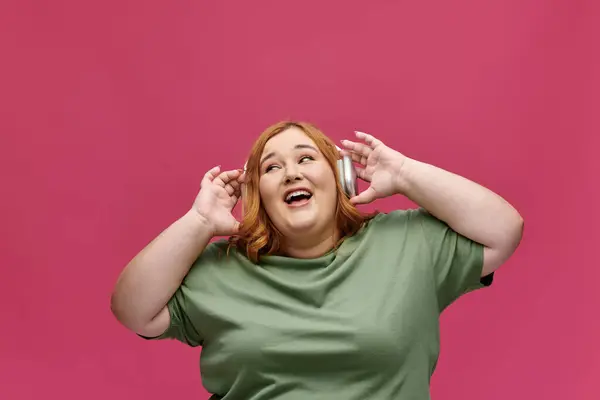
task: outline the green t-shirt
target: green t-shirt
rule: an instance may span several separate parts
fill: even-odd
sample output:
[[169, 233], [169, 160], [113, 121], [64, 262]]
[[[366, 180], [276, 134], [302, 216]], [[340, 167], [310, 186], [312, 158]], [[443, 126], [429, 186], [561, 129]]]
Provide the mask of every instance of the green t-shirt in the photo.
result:
[[192, 346], [202, 346], [200, 369], [204, 388], [214, 395], [210, 399], [243, 400], [371, 399], [378, 400], [429, 400], [429, 383], [439, 355], [439, 318], [441, 311], [463, 294], [492, 283], [480, 279], [483, 263], [483, 247], [451, 230], [447, 225], [421, 209], [380, 213], [354, 236], [345, 240], [338, 249], [316, 259], [296, 259], [280, 256], [264, 256], [257, 266], [233, 248], [226, 255], [227, 243], [224, 239], [208, 245], [168, 304], [172, 324], [160, 338], [173, 338]]

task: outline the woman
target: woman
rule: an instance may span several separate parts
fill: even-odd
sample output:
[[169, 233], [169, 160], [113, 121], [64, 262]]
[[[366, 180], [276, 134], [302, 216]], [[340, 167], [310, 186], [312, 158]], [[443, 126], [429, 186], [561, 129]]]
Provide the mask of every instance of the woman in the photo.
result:
[[[346, 198], [337, 179], [336, 160], [341, 156], [332, 142], [315, 127], [307, 123], [282, 122], [267, 129], [254, 145], [245, 170], [221, 171], [217, 166], [206, 173], [192, 208], [137, 255], [122, 272], [112, 298], [112, 310], [121, 323], [144, 338], [173, 338], [193, 346], [203, 346], [200, 363], [204, 387], [217, 399], [429, 399], [429, 379], [434, 370], [439, 350], [439, 315], [449, 304], [465, 293], [491, 284], [492, 273], [514, 252], [522, 236], [523, 222], [518, 212], [499, 196], [464, 178], [407, 157], [369, 135], [356, 132], [357, 142], [343, 140], [344, 151], [358, 164], [357, 175], [371, 186], [353, 198]], [[354, 206], [399, 193], [408, 197], [422, 208], [363, 216]], [[240, 196], [244, 182], [244, 217], [240, 225], [231, 212]], [[230, 236], [229, 240], [209, 241], [216, 236]]]

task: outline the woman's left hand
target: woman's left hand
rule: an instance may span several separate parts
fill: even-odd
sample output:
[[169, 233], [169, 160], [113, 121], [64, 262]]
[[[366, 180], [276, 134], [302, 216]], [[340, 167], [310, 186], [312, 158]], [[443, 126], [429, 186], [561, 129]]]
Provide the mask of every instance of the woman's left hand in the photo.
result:
[[379, 198], [387, 197], [395, 194], [399, 192], [399, 184], [403, 165], [407, 158], [403, 155], [387, 146], [382, 142], [371, 135], [361, 132], [355, 132], [357, 139], [361, 140], [365, 143], [359, 143], [347, 140], [342, 140], [342, 144], [345, 152], [351, 155], [353, 161], [362, 165], [356, 167], [358, 177], [365, 181], [370, 183], [370, 186], [364, 191], [349, 200], [354, 204], [367, 204]]

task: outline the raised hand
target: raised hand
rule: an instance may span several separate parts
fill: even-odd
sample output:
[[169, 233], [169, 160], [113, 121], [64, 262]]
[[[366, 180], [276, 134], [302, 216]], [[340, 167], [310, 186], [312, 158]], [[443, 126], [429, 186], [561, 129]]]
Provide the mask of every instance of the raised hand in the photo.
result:
[[219, 165], [208, 171], [204, 176], [201, 183], [201, 188], [194, 202], [193, 208], [198, 214], [202, 218], [207, 222], [213, 231], [213, 235], [218, 236], [227, 236], [237, 233], [240, 224], [231, 213], [241, 195], [241, 185], [245, 176], [241, 170], [233, 170], [221, 172]]
[[350, 154], [354, 162], [361, 165], [356, 167], [358, 177], [365, 181], [370, 183], [370, 186], [364, 191], [349, 200], [355, 204], [367, 204], [379, 198], [387, 197], [394, 194], [398, 193], [398, 182], [402, 167], [406, 157], [400, 153], [387, 146], [381, 141], [371, 135], [361, 132], [355, 132], [356, 138], [362, 141], [363, 143], [354, 142], [349, 140], [342, 140], [343, 150]]

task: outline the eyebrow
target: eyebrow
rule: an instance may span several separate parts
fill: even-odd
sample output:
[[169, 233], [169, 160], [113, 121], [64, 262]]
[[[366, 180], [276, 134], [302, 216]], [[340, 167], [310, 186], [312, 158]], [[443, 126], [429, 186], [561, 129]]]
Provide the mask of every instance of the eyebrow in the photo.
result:
[[[295, 146], [294, 149], [310, 149], [316, 152], [318, 152], [318, 150], [314, 147], [310, 145], [306, 144], [299, 144]], [[266, 160], [275, 156], [275, 152], [270, 152], [261, 159], [260, 164], [262, 165]]]

